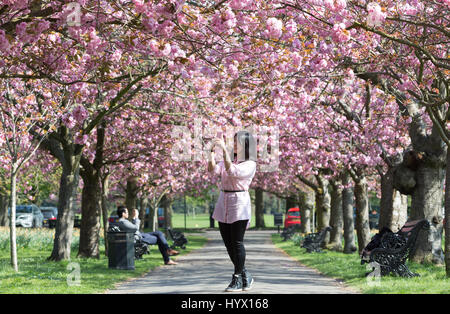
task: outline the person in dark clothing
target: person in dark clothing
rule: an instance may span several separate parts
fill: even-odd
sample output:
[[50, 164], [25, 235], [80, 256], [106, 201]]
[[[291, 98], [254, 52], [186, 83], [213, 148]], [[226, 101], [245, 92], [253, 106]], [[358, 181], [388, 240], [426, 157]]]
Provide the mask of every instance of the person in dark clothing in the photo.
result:
[[133, 232], [142, 239], [142, 241], [150, 245], [157, 244], [162, 255], [165, 265], [174, 265], [179, 264], [171, 260], [169, 256], [175, 255], [179, 254], [179, 252], [170, 248], [164, 235], [161, 231], [150, 232], [146, 233], [142, 233], [139, 231], [140, 221], [139, 216], [138, 218], [139, 213], [137, 209], [132, 210], [132, 219], [131, 223], [128, 219], [129, 215], [128, 210], [125, 206], [122, 205], [117, 208], [117, 214], [119, 218], [118, 224], [119, 228], [123, 231], [129, 232]]

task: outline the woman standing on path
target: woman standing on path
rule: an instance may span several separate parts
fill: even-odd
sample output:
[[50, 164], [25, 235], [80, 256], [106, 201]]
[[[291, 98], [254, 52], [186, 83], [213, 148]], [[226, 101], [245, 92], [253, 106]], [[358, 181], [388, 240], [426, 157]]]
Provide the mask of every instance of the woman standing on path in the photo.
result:
[[[214, 139], [212, 148], [210, 152], [208, 164], [208, 171], [221, 176], [221, 191], [212, 217], [219, 222], [219, 226], [220, 232], [230, 258], [234, 266], [234, 272], [231, 282], [225, 291], [229, 292], [242, 290], [245, 291], [251, 289], [254, 280], [251, 275], [245, 268], [245, 260], [246, 254], [243, 240], [246, 229], [250, 226], [251, 210], [251, 200], [248, 190], [256, 171], [256, 143], [251, 133], [244, 131], [239, 131], [234, 136], [234, 159], [232, 163], [223, 139]], [[213, 149], [216, 144], [223, 149], [223, 160], [217, 164], [215, 162]]]

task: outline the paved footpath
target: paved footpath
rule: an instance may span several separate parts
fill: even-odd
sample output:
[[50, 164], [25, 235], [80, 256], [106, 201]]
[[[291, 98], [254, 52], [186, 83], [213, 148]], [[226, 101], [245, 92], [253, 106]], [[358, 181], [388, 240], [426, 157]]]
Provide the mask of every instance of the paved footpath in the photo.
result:
[[[204, 247], [182, 256], [175, 258], [179, 265], [160, 266], [142, 277], [116, 285], [116, 289], [105, 291], [111, 294], [117, 293], [150, 294], [148, 293], [169, 294], [216, 294], [225, 293], [229, 294], [244, 293], [256, 294], [260, 293], [277, 294], [341, 294], [358, 293], [335, 280], [324, 276], [310, 268], [303, 266], [295, 260], [273, 245], [271, 241], [271, 235], [275, 231], [247, 231], [244, 240], [246, 251], [246, 267], [252, 274], [255, 280], [253, 287], [250, 291], [228, 293], [223, 291], [229, 283], [234, 269], [230, 260], [218, 231], [209, 231], [201, 235], [208, 237], [209, 241]], [[152, 250], [152, 254], [157, 254], [156, 250]]]

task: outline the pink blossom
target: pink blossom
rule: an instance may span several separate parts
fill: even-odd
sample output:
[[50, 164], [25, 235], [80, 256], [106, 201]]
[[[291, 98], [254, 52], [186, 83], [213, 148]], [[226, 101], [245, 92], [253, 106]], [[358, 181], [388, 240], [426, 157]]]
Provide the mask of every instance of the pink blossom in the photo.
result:
[[198, 91], [200, 95], [200, 96], [205, 97], [209, 95], [209, 92], [212, 87], [211, 81], [209, 79], [205, 78], [200, 78], [196, 80], [195, 85], [195, 86]]
[[223, 25], [230, 29], [231, 28], [235, 27], [237, 22], [236, 21], [235, 15], [233, 11], [230, 9], [228, 9], [224, 12], [223, 12], [221, 16], [223, 21]]
[[232, 9], [238, 10], [246, 8], [250, 6], [251, 6], [252, 2], [251, 0], [232, 0], [229, 5]]
[[155, 53], [159, 52], [159, 45], [157, 41], [153, 39], [150, 42], [150, 50]]
[[62, 116], [62, 121], [66, 126], [66, 127], [70, 129], [74, 128], [76, 124], [76, 120], [74, 119], [72, 115], [68, 114], [66, 114]]
[[300, 49], [302, 48], [302, 44], [301, 41], [297, 38], [295, 38], [292, 43], [292, 47], [295, 49]]
[[74, 142], [75, 144], [84, 145], [87, 143], [88, 139], [89, 138], [87, 134], [82, 134], [81, 132], [76, 136], [75, 137]]
[[234, 64], [232, 64], [228, 66], [228, 71], [227, 71], [233, 79], [234, 78], [238, 78], [239, 76], [239, 71], [236, 65]]
[[339, 23], [341, 24], [336, 24], [333, 26], [332, 33], [332, 38], [334, 42], [340, 43], [347, 42], [350, 38], [349, 32], [345, 29], [345, 24], [343, 23]]
[[170, 55], [171, 51], [171, 45], [168, 43], [167, 42], [164, 46], [163, 50], [161, 51], [163, 55], [167, 57], [168, 56]]
[[78, 123], [83, 123], [85, 119], [86, 120], [89, 115], [88, 111], [82, 105], [78, 105], [72, 112], [72, 115], [74, 118]]
[[338, 12], [341, 11], [347, 7], [347, 1], [345, 0], [334, 0], [334, 11]]
[[5, 52], [9, 51], [10, 47], [10, 44], [7, 38], [6, 39], [5, 31], [2, 29], [0, 29], [0, 50]]
[[268, 19], [267, 20], [267, 26], [268, 36], [272, 38], [278, 38], [280, 37], [282, 33], [282, 29], [283, 25], [282, 21], [276, 18], [272, 17]]
[[145, 11], [145, 1], [143, 0], [133, 0], [134, 5], [135, 4], [137, 14], [138, 13], [144, 13]]

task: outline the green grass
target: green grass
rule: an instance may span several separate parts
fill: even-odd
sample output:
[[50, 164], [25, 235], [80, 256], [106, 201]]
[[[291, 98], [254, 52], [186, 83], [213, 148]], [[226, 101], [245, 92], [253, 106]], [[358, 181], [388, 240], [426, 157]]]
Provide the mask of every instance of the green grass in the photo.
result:
[[[192, 215], [186, 216], [186, 228], [190, 230], [195, 229], [202, 229], [210, 227], [209, 214], [198, 214], [194, 216]], [[174, 229], [179, 229], [180, 231], [184, 231], [185, 224], [184, 221], [184, 213], [174, 213], [172, 219], [172, 224]], [[265, 214], [264, 219], [266, 228], [276, 228], [274, 225], [274, 219], [273, 215], [269, 214]], [[250, 228], [255, 228], [255, 217], [253, 214], [251, 221]], [[218, 228], [218, 224], [216, 220], [215, 224], [215, 228]]]
[[[53, 230], [43, 229], [30, 230], [18, 229], [18, 256], [19, 272], [15, 273], [10, 265], [9, 232], [8, 228], [0, 228], [0, 293], [8, 293], [13, 294], [28, 293], [51, 294], [55, 293], [62, 294], [78, 293], [80, 294], [101, 293], [107, 289], [113, 288], [114, 284], [128, 279], [138, 277], [163, 264], [162, 257], [156, 245], [150, 247], [151, 254], [143, 256], [143, 259], [135, 261], [135, 270], [117, 270], [108, 268], [108, 260], [102, 249], [100, 259], [83, 259], [75, 257], [78, 250], [77, 245], [79, 238], [75, 230], [74, 235], [74, 242], [70, 261], [50, 262], [45, 259], [51, 254], [53, 240]], [[180, 250], [180, 255], [184, 255], [195, 249], [202, 247], [206, 242], [206, 238], [195, 235], [186, 234], [189, 241], [186, 250]], [[80, 273], [80, 285], [72, 285], [74, 274], [77, 270], [73, 267], [79, 267]]]
[[357, 253], [351, 254], [346, 254], [326, 250], [322, 253], [306, 253], [306, 249], [298, 247], [298, 244], [291, 240], [283, 242], [279, 234], [272, 234], [272, 240], [277, 247], [281, 249], [304, 265], [314, 268], [327, 276], [344, 281], [347, 285], [363, 293], [374, 294], [443, 294], [450, 293], [450, 278], [446, 278], [445, 271], [445, 267], [432, 265], [419, 264], [407, 261], [407, 265], [413, 273], [419, 273], [421, 277], [411, 278], [405, 278], [390, 276], [381, 277], [379, 281], [369, 279], [365, 277], [365, 273], [371, 271], [371, 267], [360, 264], [360, 259]]

